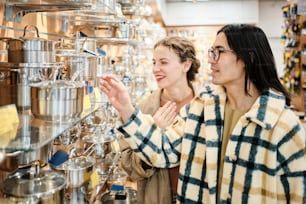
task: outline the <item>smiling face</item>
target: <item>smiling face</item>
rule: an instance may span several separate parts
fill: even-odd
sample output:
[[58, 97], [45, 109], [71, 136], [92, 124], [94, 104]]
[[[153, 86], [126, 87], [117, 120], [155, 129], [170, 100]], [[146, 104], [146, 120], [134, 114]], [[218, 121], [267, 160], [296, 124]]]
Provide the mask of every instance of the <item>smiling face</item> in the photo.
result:
[[155, 48], [153, 54], [153, 73], [155, 77], [157, 84], [159, 88], [168, 88], [174, 86], [179, 86], [179, 84], [186, 83], [187, 79], [187, 70], [188, 72], [190, 66], [190, 62], [186, 61], [187, 62], [180, 62], [180, 59], [178, 55], [172, 50], [167, 47], [161, 45]]
[[215, 60], [211, 58], [208, 58], [208, 61], [211, 65], [211, 69], [212, 83], [226, 87], [228, 86], [237, 85], [243, 87], [244, 87], [245, 66], [242, 60], [237, 60], [237, 56], [234, 51], [226, 51], [222, 52], [222, 50], [231, 50], [231, 49], [228, 44], [227, 39], [224, 33], [222, 32], [216, 36], [216, 39], [212, 47], [214, 49], [219, 49], [220, 51], [220, 55], [218, 60]]

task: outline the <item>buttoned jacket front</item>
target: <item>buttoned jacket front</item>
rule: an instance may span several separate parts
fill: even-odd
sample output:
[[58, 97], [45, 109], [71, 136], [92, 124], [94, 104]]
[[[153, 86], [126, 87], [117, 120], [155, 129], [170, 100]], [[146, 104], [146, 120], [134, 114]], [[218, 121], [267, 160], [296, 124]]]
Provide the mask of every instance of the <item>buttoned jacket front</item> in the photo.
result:
[[[271, 90], [267, 90], [259, 97], [247, 113], [240, 118], [232, 132], [225, 154], [220, 197], [219, 203], [265, 203], [269, 204], [290, 203], [306, 203], [306, 164], [305, 131], [301, 123], [292, 111], [286, 106], [284, 97]], [[216, 197], [219, 153], [221, 146], [224, 117], [224, 111], [226, 100], [226, 94], [221, 86], [206, 86], [180, 113], [183, 119], [178, 118], [174, 124], [165, 130], [157, 128], [151, 116], [142, 113], [137, 109], [127, 122], [119, 128], [126, 140], [137, 154], [143, 159], [155, 166], [166, 168], [180, 164], [180, 171], [178, 187], [178, 203], [216, 203]]]

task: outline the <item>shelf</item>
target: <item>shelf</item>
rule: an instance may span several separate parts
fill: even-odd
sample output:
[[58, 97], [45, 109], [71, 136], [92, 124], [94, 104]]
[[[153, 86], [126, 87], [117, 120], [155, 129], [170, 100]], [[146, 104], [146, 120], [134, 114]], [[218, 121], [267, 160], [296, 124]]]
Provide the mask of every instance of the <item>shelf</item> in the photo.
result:
[[102, 37], [92, 37], [90, 38], [95, 39], [98, 47], [102, 46], [106, 44], [117, 45], [131, 45], [135, 46], [140, 44], [140, 42], [136, 40], [127, 38], [118, 38]]
[[80, 26], [81, 25], [92, 26], [96, 28], [103, 27], [119, 27], [119, 25], [127, 21], [127, 19], [123, 17], [117, 17], [113, 15], [108, 15], [106, 16], [100, 15], [93, 13], [78, 11], [74, 12], [71, 13], [74, 15], [68, 15], [66, 19], [72, 25]]
[[0, 70], [9, 70], [22, 68], [52, 68], [63, 67], [64, 65], [64, 63], [63, 62], [45, 63], [20, 63], [4, 62], [0, 62]]
[[21, 22], [21, 18], [27, 14], [29, 13], [44, 12], [54, 12], [63, 11], [76, 10], [89, 9], [93, 7], [94, 5], [91, 0], [76, 0], [72, 1], [66, 0], [23, 0], [15, 1], [17, 0], [13, 1], [6, 1], [5, 6], [5, 12], [6, 20], [9, 21]]
[[71, 121], [46, 121], [34, 118], [34, 117], [29, 110], [21, 113], [19, 113], [19, 121], [20, 121], [15, 138], [11, 140], [7, 146], [2, 149], [9, 151], [33, 151], [37, 150], [47, 144], [51, 142], [60, 135], [84, 119], [91, 114], [98, 110], [102, 105], [96, 102], [91, 108], [85, 109], [79, 117], [71, 119]]

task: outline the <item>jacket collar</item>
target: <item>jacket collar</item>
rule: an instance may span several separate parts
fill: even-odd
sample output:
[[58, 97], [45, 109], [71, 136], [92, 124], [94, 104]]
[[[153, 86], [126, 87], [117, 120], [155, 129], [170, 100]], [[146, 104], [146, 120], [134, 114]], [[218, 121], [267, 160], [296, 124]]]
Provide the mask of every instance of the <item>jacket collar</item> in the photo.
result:
[[[272, 129], [276, 123], [282, 112], [286, 107], [285, 98], [282, 94], [270, 89], [262, 92], [262, 93], [257, 99], [248, 112], [241, 118], [242, 122], [246, 125], [251, 121], [256, 123], [260, 126], [266, 129]], [[214, 85], [208, 85], [202, 89], [202, 91], [196, 96], [202, 100], [203, 100], [205, 104], [218, 103], [221, 107], [221, 112], [223, 112], [225, 106], [226, 98], [226, 93], [223, 87]]]
[[245, 118], [247, 121], [251, 121], [256, 123], [262, 127], [266, 129], [270, 129], [274, 127], [284, 109], [286, 108], [285, 97], [279, 93], [270, 89], [265, 91], [260, 95], [260, 96], [255, 102], [249, 111], [245, 114]]

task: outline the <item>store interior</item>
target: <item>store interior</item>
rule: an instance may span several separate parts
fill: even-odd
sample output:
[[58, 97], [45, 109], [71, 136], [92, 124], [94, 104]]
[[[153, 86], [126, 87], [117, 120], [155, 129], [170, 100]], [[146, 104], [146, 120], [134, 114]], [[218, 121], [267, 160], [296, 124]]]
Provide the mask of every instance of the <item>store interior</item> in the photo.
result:
[[[52, 200], [56, 203], [98, 203], [105, 199], [111, 199], [107, 191], [113, 183], [129, 182], [129, 197], [134, 199], [136, 191], [132, 181], [128, 181], [126, 174], [118, 167], [120, 155], [118, 144], [118, 133], [114, 131], [118, 116], [107, 100], [106, 96], [99, 90], [99, 80], [104, 73], [116, 74], [130, 90], [134, 103], [138, 103], [142, 96], [157, 88], [151, 71], [152, 59], [152, 49], [155, 42], [165, 36], [176, 35], [187, 37], [193, 41], [197, 49], [198, 57], [201, 61], [201, 70], [197, 77], [196, 84], [200, 86], [210, 81], [207, 51], [211, 45], [219, 28], [227, 23], [249, 23], [261, 27], [267, 35], [274, 54], [278, 73], [284, 85], [292, 94], [292, 108], [305, 125], [306, 101], [306, 1], [300, 0], [144, 0], [0, 0], [0, 10], [4, 15], [0, 16], [0, 138], [0, 179], [1, 183], [0, 203], [47, 203]], [[83, 165], [80, 171], [73, 171], [73, 167], [53, 168], [50, 162], [58, 162], [64, 158], [70, 160], [75, 165]], [[46, 188], [40, 192], [33, 185], [32, 180], [41, 175], [46, 176]], [[95, 155], [95, 161], [87, 160], [86, 154]], [[28, 183], [20, 180], [20, 174], [25, 177], [30, 177]], [[78, 160], [73, 159], [75, 154], [80, 156]], [[13, 188], [17, 181], [20, 188]], [[103, 134], [103, 140], [96, 136]], [[62, 95], [69, 96], [69, 100]], [[72, 176], [80, 178], [76, 180]]]

